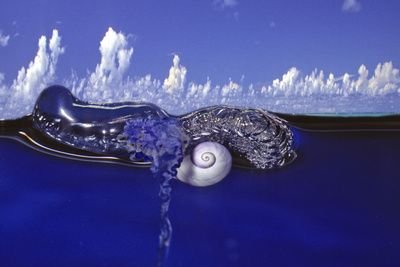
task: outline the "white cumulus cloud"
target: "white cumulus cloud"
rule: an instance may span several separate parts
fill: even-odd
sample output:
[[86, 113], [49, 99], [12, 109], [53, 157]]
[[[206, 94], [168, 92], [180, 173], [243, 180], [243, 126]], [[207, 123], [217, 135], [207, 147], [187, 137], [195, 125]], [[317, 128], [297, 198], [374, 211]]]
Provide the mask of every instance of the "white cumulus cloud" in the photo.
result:
[[204, 84], [199, 84], [192, 82], [189, 84], [188, 88], [188, 92], [187, 94], [188, 98], [202, 98], [206, 97], [209, 93], [211, 89], [211, 81], [208, 77], [207, 79], [207, 82]]
[[0, 29], [0, 46], [3, 47], [7, 46], [9, 41], [10, 37], [9, 35], [4, 35]]
[[261, 92], [266, 95], [276, 96], [280, 95], [289, 96], [308, 96], [321, 94], [328, 95], [338, 95], [345, 96], [359, 94], [372, 96], [377, 95], [386, 95], [392, 93], [400, 93], [400, 70], [394, 67], [392, 62], [379, 63], [376, 67], [373, 76], [369, 77], [369, 72], [365, 65], [361, 65], [358, 70], [358, 77], [354, 77], [346, 72], [343, 76], [337, 78], [331, 73], [326, 77], [323, 71], [315, 70], [308, 75], [303, 77], [298, 69], [293, 67], [279, 79], [274, 80], [271, 85], [263, 86]]
[[83, 99], [96, 99], [97, 101], [106, 102], [110, 100], [110, 88], [117, 90], [123, 86], [123, 78], [130, 65], [130, 61], [133, 54], [133, 48], [129, 46], [127, 38], [122, 32], [117, 33], [110, 27], [103, 38], [100, 43], [99, 50], [101, 55], [101, 59], [94, 72], [90, 74], [88, 78], [80, 82], [79, 90], [83, 90], [83, 92], [77, 92], [82, 94]]
[[237, 83], [230, 80], [229, 83], [224, 85], [221, 90], [221, 94], [224, 98], [225, 97], [229, 95], [236, 94], [240, 93], [242, 89], [240, 85]]
[[38, 50], [34, 60], [30, 62], [28, 68], [22, 67], [18, 72], [17, 78], [13, 81], [12, 90], [14, 90], [17, 95], [21, 95], [21, 97], [30, 97], [34, 91], [41, 90], [53, 81], [58, 60], [59, 55], [63, 54], [65, 50], [64, 48], [60, 46], [61, 38], [59, 35], [57, 30], [53, 30], [51, 39], [47, 42], [46, 36], [40, 36], [38, 43]]
[[277, 79], [273, 80], [272, 85], [271, 85], [267, 87], [262, 87], [262, 92], [274, 95], [281, 94], [281, 93], [286, 94], [294, 90], [295, 84], [299, 76], [300, 72], [297, 68], [293, 67], [287, 72], [287, 73], [283, 75], [281, 79]]
[[[9, 115], [14, 116], [20, 116], [31, 112], [35, 99], [42, 90], [54, 81], [57, 62], [60, 55], [64, 53], [65, 49], [61, 45], [61, 38], [59, 35], [57, 30], [53, 30], [50, 40], [47, 40], [46, 36], [40, 36], [38, 43], [38, 49], [35, 58], [29, 63], [28, 67], [22, 67], [18, 72], [17, 77], [9, 87], [0, 82], [0, 95], [8, 96], [6, 101], [0, 107], [0, 113], [3, 113], [1, 117]], [[4, 80], [4, 76], [0, 79], [0, 80]]]
[[[5, 84], [4, 83], [5, 75], [2, 73], [0, 73], [0, 112], [4, 112], [3, 109], [5, 107], [7, 98], [8, 98], [7, 93], [7, 88]], [[2, 117], [3, 116], [0, 116], [0, 120]]]
[[397, 92], [400, 92], [400, 73], [399, 69], [394, 68], [392, 62], [386, 62], [382, 64], [380, 62], [374, 71], [374, 75], [368, 82], [368, 90], [372, 95], [381, 94], [385, 94]]
[[170, 69], [169, 72], [169, 76], [164, 80], [163, 87], [169, 94], [174, 94], [178, 91], [180, 91], [184, 89], [186, 78], [187, 69], [183, 66], [180, 63], [180, 59], [178, 55], [174, 55], [173, 60], [173, 64]]
[[345, 12], [359, 12], [361, 9], [361, 3], [357, 0], [344, 0], [343, 4], [342, 5], [342, 10]]

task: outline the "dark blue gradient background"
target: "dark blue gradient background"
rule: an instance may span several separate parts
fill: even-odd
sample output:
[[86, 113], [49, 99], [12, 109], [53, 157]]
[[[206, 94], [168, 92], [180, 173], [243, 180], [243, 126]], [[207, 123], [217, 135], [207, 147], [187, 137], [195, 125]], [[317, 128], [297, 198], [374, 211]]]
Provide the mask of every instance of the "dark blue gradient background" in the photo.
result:
[[[312, 133], [297, 132], [299, 158], [289, 167], [273, 171], [257, 171], [234, 168], [228, 177], [217, 185], [206, 188], [194, 188], [178, 182], [174, 182], [170, 216], [174, 230], [167, 265], [173, 267], [184, 266], [308, 266], [400, 266], [400, 132], [387, 132]], [[111, 266], [156, 266], [159, 225], [158, 181], [152, 178], [149, 170], [106, 164], [82, 162], [52, 157], [30, 149], [12, 140], [0, 138], [0, 266], [34, 267]]]

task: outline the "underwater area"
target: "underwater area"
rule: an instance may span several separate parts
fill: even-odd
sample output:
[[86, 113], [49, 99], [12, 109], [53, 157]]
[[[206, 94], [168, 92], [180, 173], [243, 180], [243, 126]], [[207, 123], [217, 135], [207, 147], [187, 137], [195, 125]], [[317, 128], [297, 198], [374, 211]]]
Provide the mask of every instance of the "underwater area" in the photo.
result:
[[180, 0], [172, 2], [152, 0], [66, 3], [59, 1], [37, 0], [30, 2], [6, 0], [0, 4], [0, 267], [151, 266], [163, 267], [278, 266], [400, 266], [400, 177], [398, 168], [400, 145], [400, 39], [397, 1], [376, 2], [371, 0], [306, 1], [272, 1], [212, 0], [199, 2]]
[[[296, 156], [285, 156], [288, 166], [270, 169], [257, 168], [251, 163], [258, 158], [247, 160], [237, 152], [232, 160], [236, 165], [225, 178], [208, 187], [191, 186], [176, 179], [172, 171], [170, 180], [152, 176], [145, 158], [131, 158], [109, 146], [106, 155], [99, 149], [97, 141], [91, 148], [91, 139], [79, 140], [79, 136], [84, 134], [76, 127], [67, 127], [62, 113], [59, 119], [65, 133], [56, 143], [52, 140], [57, 134], [52, 132], [55, 126], [48, 120], [60, 111], [71, 116], [85, 114], [84, 103], [79, 102], [78, 114], [48, 96], [62, 99], [68, 89], [61, 87], [51, 87], [43, 92], [31, 117], [17, 120], [5, 120], [0, 123], [1, 146], [2, 186], [1, 224], [2, 234], [0, 258], [5, 266], [235, 266], [263, 266], [267, 265], [290, 266], [335, 266], [340, 265], [361, 266], [396, 266], [399, 262], [398, 251], [400, 247], [398, 226], [400, 219], [398, 212], [400, 196], [397, 169], [399, 142], [400, 116], [350, 117], [279, 115], [287, 120], [288, 130], [293, 131], [293, 146]], [[87, 104], [93, 121], [110, 120], [99, 129], [99, 124], [85, 127], [98, 132], [113, 124], [108, 115], [120, 114], [114, 110], [101, 114], [100, 105]], [[153, 106], [144, 112], [143, 104], [128, 111], [137, 118], [127, 123], [129, 131], [133, 130], [137, 119], [150, 114], [149, 110], [167, 115]], [[162, 170], [164, 162], [173, 163], [184, 156], [173, 150], [171, 154], [163, 154], [157, 167]], [[161, 124], [170, 134], [168, 144], [176, 134], [174, 125]], [[144, 138], [129, 132], [135, 143], [147, 144]], [[147, 124], [158, 141], [157, 124]], [[49, 116], [32, 125], [31, 121], [45, 113]], [[234, 137], [231, 133], [219, 141], [223, 144]], [[68, 131], [74, 131], [75, 140], [68, 139]], [[208, 169], [206, 179], [216, 172]], [[213, 138], [206, 135], [200, 144]], [[42, 121], [48, 128], [41, 132]], [[195, 113], [182, 118], [193, 117], [198, 120]], [[221, 159], [218, 149], [214, 154]], [[203, 121], [202, 129], [208, 128]], [[214, 129], [219, 125], [213, 121]], [[195, 129], [190, 140], [196, 135]]]

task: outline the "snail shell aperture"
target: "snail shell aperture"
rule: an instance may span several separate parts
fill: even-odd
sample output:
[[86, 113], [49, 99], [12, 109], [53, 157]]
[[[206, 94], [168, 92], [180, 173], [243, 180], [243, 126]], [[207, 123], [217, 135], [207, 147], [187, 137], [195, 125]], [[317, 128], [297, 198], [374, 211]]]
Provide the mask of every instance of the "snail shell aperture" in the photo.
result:
[[177, 177], [180, 180], [194, 186], [208, 186], [217, 183], [227, 176], [231, 169], [232, 163], [232, 157], [228, 149], [224, 146], [215, 142], [204, 142], [197, 145], [193, 150], [191, 155], [186, 155], [183, 160], [180, 167], [178, 168]]

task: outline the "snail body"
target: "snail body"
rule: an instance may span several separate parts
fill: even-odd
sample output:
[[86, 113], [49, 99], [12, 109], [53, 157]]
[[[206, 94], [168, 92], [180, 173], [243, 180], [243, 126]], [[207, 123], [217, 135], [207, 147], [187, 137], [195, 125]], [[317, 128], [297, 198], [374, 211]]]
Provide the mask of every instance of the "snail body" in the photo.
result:
[[219, 182], [227, 176], [231, 169], [232, 163], [232, 157], [228, 149], [224, 146], [216, 142], [211, 142], [207, 141], [199, 144], [194, 148], [191, 155], [186, 155], [181, 163], [181, 166], [178, 168], [177, 177], [180, 181], [187, 183], [191, 185], [200, 187], [212, 185]]

